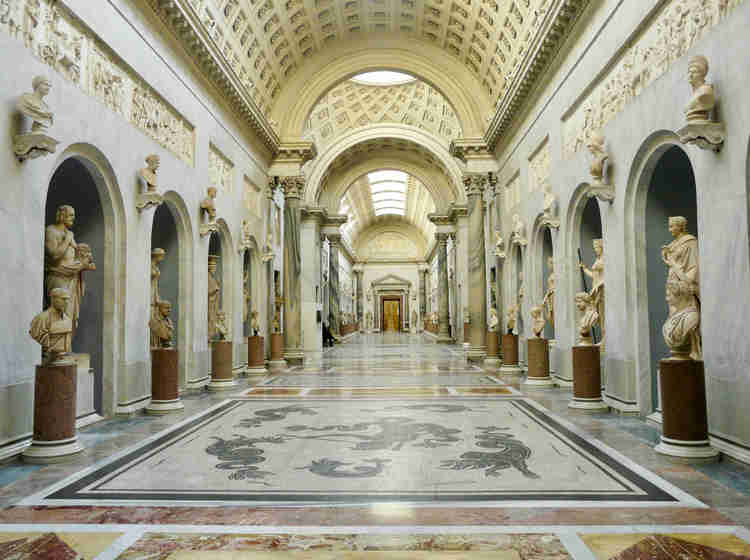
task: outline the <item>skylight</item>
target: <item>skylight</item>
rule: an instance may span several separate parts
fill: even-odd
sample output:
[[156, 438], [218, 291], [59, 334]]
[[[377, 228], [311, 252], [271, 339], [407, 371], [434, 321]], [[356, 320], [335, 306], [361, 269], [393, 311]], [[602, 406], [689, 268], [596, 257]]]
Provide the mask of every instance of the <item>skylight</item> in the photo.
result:
[[404, 84], [416, 80], [416, 78], [405, 73], [389, 71], [374, 71], [359, 74], [350, 79], [353, 81], [366, 85], [379, 86], [388, 86]]
[[408, 175], [403, 172], [392, 170], [383, 170], [368, 174], [368, 181], [370, 185], [371, 196], [374, 212], [376, 216], [388, 215], [389, 214], [405, 216], [406, 212], [406, 201], [407, 183]]

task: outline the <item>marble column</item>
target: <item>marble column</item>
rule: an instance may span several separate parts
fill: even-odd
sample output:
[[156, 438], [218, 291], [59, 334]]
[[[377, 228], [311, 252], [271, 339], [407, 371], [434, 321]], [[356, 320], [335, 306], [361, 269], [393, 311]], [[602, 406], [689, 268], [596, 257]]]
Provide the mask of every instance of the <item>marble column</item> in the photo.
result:
[[341, 238], [340, 234], [328, 234], [329, 244], [329, 328], [334, 335], [340, 336], [339, 316], [340, 312], [339, 293], [339, 257]]
[[[264, 356], [270, 359], [270, 353], [271, 335], [273, 332], [273, 324], [276, 306], [275, 299], [274, 274], [274, 266], [275, 254], [269, 254], [265, 256], [267, 296], [266, 330], [261, 327], [261, 333], [266, 332], [265, 341]], [[275, 250], [273, 237], [274, 225], [275, 192], [276, 186], [273, 178], [270, 178], [265, 193], [268, 206], [267, 213], [266, 242], [270, 251]]]
[[424, 320], [427, 311], [426, 300], [426, 277], [428, 268], [423, 264], [419, 269], [419, 294], [420, 302], [418, 322], [420, 326], [420, 330], [424, 330]]
[[448, 276], [447, 247], [448, 233], [436, 233], [438, 248], [437, 256], [438, 260], [438, 310], [439, 322], [438, 343], [452, 343], [449, 329], [448, 288]]
[[364, 319], [364, 291], [363, 287], [364, 277], [364, 270], [360, 264], [355, 270], [356, 276], [356, 318], [355, 320], [359, 322], [359, 332], [363, 333], [365, 328]]
[[281, 181], [281, 186], [285, 197], [284, 216], [284, 295], [284, 311], [283, 315], [284, 331], [284, 358], [288, 363], [299, 364], [303, 361], [303, 355], [301, 340], [301, 311], [302, 299], [300, 278], [301, 274], [301, 257], [300, 228], [301, 222], [300, 201], [304, 188], [304, 177], [297, 176], [293, 177], [284, 177]]
[[486, 174], [472, 173], [464, 176], [464, 185], [468, 201], [469, 222], [468, 235], [469, 267], [469, 288], [470, 344], [468, 355], [469, 361], [479, 361], [483, 362], [486, 354], [486, 338], [487, 334], [486, 315], [486, 281], [484, 227], [484, 208], [483, 193], [490, 181], [490, 176]]

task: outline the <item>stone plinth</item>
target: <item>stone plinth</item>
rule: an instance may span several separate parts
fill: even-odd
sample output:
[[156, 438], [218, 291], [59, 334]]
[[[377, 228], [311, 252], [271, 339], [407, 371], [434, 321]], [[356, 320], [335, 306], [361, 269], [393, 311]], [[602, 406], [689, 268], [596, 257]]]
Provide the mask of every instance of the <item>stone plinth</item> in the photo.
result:
[[512, 375], [517, 375], [523, 373], [519, 365], [519, 348], [518, 335], [512, 334], [504, 334], [502, 337], [503, 359], [502, 366], [499, 371], [503, 374]]
[[264, 337], [260, 336], [253, 336], [248, 338], [248, 361], [247, 370], [248, 374], [262, 374], [268, 372], [265, 366], [264, 351]]
[[24, 451], [23, 458], [24, 462], [45, 464], [64, 461], [85, 449], [77, 440], [76, 427], [76, 409], [77, 365], [72, 363], [68, 365], [37, 366], [35, 376], [33, 435], [31, 446]]
[[685, 459], [706, 460], [717, 460], [719, 455], [718, 451], [711, 447], [709, 442], [705, 384], [704, 365], [702, 361], [665, 359], [660, 361], [660, 390], [663, 420], [661, 441], [655, 448], [659, 453]]
[[151, 349], [152, 397], [151, 403], [146, 408], [146, 413], [159, 415], [185, 409], [179, 395], [179, 384], [178, 371], [179, 355], [177, 350], [173, 348]]
[[487, 355], [484, 361], [484, 369], [495, 371], [500, 367], [499, 350], [499, 334], [495, 331], [488, 331], [487, 336]]
[[470, 323], [466, 322], [464, 322], [464, 337], [463, 341], [466, 346], [470, 343]]
[[572, 347], [573, 375], [573, 397], [569, 404], [569, 408], [577, 409], [587, 412], [600, 412], [607, 411], [609, 407], [602, 399], [601, 388], [600, 347], [595, 345], [582, 345]]
[[270, 338], [271, 346], [271, 358], [268, 364], [268, 369], [272, 371], [284, 370], [287, 366], [287, 362], [283, 359], [283, 335], [280, 333], [273, 333]]
[[210, 391], [220, 391], [234, 388], [237, 385], [233, 378], [233, 358], [232, 354], [233, 350], [231, 341], [225, 341], [221, 340], [212, 342], [211, 365], [211, 379], [207, 387]]
[[524, 384], [530, 388], [542, 388], [555, 386], [550, 374], [549, 347], [549, 343], [547, 339], [535, 337], [527, 339], [527, 353], [528, 365], [527, 378]]

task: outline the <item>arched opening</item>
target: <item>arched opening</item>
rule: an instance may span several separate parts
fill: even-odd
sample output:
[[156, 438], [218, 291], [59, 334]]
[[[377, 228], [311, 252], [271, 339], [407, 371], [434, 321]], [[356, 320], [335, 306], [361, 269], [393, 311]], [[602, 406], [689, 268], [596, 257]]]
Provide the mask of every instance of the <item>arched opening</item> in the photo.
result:
[[[516, 330], [520, 340], [524, 339], [525, 330], [524, 327], [523, 308], [525, 292], [523, 262], [523, 253], [520, 245], [517, 244], [513, 246], [512, 254], [513, 264], [513, 285], [514, 289], [512, 296], [511, 305], [517, 305], [516, 316]], [[521, 343], [520, 347], [524, 346]]]
[[[582, 261], [586, 267], [591, 268], [593, 264], [597, 259], [594, 249], [594, 240], [602, 239], [603, 232], [601, 215], [597, 199], [592, 197], [588, 199], [582, 213], [579, 231], [579, 248]], [[595, 327], [594, 331], [595, 341], [602, 341], [601, 331], [601, 327]], [[585, 291], [590, 292], [592, 288], [592, 279], [586, 276], [585, 281]], [[584, 281], [582, 277], [575, 284], [580, 287], [574, 291], [578, 292], [584, 289]], [[604, 246], [605, 263], [607, 247]]]
[[[114, 286], [110, 287], [110, 293], [105, 285], [106, 266], [114, 261], [113, 248], [108, 242], [107, 227], [112, 226], [105, 217], [113, 212], [106, 212], [97, 187], [97, 174], [94, 165], [82, 158], [70, 157], [62, 162], [51, 177], [45, 208], [45, 223], [47, 227], [45, 256], [44, 308], [48, 307], [48, 290], [58, 286], [68, 289], [71, 295], [69, 311], [74, 323], [72, 350], [78, 363], [77, 412], [78, 419], [105, 412], [104, 398], [105, 362], [104, 329], [112, 330], [114, 317], [105, 308], [105, 292], [114, 294]], [[77, 247], [69, 246], [62, 255], [53, 255], [49, 250], [54, 244], [55, 227], [58, 209], [63, 206], [71, 206], [75, 215], [71, 229]], [[85, 244], [90, 248], [95, 269], [85, 269], [81, 272], [74, 272], [85, 259]]]
[[217, 339], [216, 324], [219, 312], [223, 309], [224, 297], [223, 291], [224, 265], [221, 237], [218, 232], [212, 232], [209, 239], [208, 264], [208, 309], [207, 313], [208, 329], [208, 336], [209, 342]]
[[648, 312], [651, 383], [651, 397], [656, 409], [659, 410], [658, 371], [659, 360], [671, 355], [662, 335], [662, 327], [668, 316], [667, 305], [665, 301], [666, 289], [667, 268], [662, 259], [662, 247], [673, 240], [668, 228], [668, 217], [673, 216], [682, 216], [687, 219], [689, 232], [698, 237], [697, 224], [697, 204], [695, 179], [691, 163], [687, 155], [680, 146], [671, 146], [658, 157], [649, 181], [645, 209], [645, 234], [646, 292]]
[[[542, 272], [543, 288], [545, 295], [550, 294], [549, 299], [554, 300], [554, 288], [550, 286], [550, 277], [554, 272], [554, 254], [551, 231], [548, 226], [543, 229], [541, 253], [541, 266]], [[551, 317], [545, 326], [544, 337], [550, 340], [555, 339], [555, 333], [554, 324]], [[547, 305], [549, 312], [554, 313], [554, 301], [550, 301]], [[549, 264], [552, 263], [552, 268]]]

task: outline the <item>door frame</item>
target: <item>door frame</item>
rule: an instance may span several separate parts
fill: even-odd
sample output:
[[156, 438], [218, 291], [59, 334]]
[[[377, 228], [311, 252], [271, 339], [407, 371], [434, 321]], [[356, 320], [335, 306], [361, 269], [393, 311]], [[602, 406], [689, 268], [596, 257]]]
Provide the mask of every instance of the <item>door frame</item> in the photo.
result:
[[385, 296], [385, 295], [381, 297], [381, 307], [380, 311], [381, 319], [381, 332], [386, 332], [384, 327], [385, 323], [384, 321], [385, 317], [384, 310], [386, 301], [394, 301], [398, 302], [399, 319], [396, 332], [402, 332], [402, 297], [397, 295], [391, 295]]

